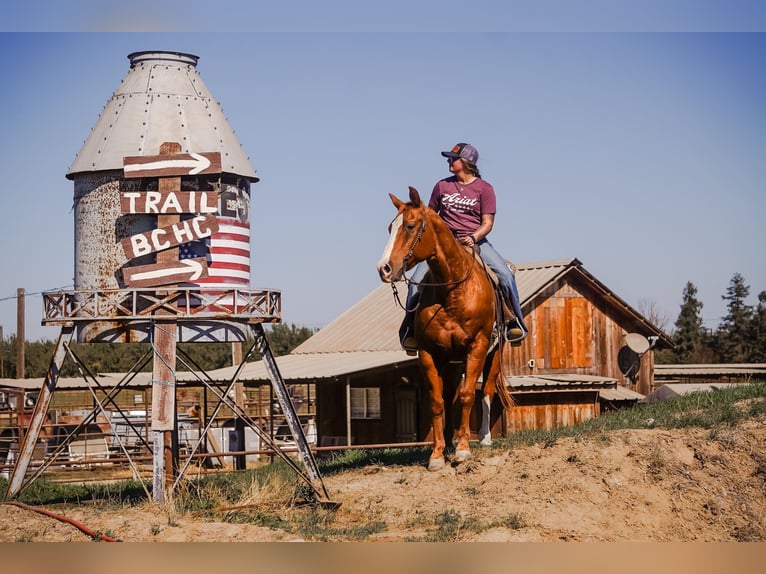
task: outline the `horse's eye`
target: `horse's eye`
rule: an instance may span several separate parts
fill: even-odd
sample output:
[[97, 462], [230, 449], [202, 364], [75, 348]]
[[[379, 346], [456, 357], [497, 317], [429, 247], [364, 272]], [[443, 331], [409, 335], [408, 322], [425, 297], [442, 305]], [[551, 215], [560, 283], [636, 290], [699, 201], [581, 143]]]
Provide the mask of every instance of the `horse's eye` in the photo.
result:
[[416, 226], [414, 225], [416, 224], [407, 224], [405, 227], [406, 231], [410, 232], [414, 230]]

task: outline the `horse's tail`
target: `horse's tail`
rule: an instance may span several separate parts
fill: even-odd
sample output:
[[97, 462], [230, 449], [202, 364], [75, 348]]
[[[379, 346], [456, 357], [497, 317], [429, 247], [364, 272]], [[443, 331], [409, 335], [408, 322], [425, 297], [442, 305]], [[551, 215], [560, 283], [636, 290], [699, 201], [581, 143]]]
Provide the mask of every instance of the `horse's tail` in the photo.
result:
[[510, 409], [513, 405], [511, 396], [506, 384], [506, 378], [502, 371], [502, 364], [501, 357], [497, 357], [500, 362], [501, 360], [501, 367], [495, 384], [497, 397], [498, 396], [503, 407], [506, 410]]

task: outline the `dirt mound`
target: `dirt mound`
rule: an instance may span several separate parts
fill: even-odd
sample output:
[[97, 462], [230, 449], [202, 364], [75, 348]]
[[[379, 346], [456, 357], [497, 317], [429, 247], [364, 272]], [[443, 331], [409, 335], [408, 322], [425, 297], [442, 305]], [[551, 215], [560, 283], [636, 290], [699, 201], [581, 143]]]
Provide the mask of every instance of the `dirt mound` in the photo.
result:
[[[90, 530], [126, 541], [295, 541], [302, 540], [433, 541], [724, 541], [766, 541], [766, 423], [750, 421], [736, 427], [713, 431], [698, 429], [669, 430], [659, 429], [613, 431], [585, 439], [560, 439], [553, 444], [504, 450], [492, 448], [475, 451], [472, 460], [429, 473], [424, 466], [369, 466], [324, 478], [332, 499], [342, 504], [336, 511], [286, 507], [261, 509], [258, 521], [243, 522], [242, 515], [221, 513], [221, 521], [213, 522], [190, 515], [173, 516], [148, 505], [120, 509], [70, 505], [46, 508], [88, 526]], [[0, 541], [85, 541], [91, 539], [74, 526], [9, 505], [0, 505]]]

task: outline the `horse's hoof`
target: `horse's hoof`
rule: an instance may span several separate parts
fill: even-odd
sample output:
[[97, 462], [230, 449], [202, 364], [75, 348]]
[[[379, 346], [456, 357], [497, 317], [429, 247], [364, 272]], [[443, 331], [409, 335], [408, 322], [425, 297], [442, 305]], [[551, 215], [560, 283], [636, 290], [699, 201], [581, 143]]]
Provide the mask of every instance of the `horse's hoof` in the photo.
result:
[[455, 450], [454, 460], [459, 463], [463, 462], [471, 456], [471, 454], [470, 450]]
[[445, 466], [445, 462], [443, 458], [432, 458], [434, 459], [429, 459], [428, 468], [429, 471], [436, 471], [440, 470]]
[[482, 446], [491, 446], [492, 444], [492, 439], [490, 435], [488, 435], [481, 439], [480, 444]]

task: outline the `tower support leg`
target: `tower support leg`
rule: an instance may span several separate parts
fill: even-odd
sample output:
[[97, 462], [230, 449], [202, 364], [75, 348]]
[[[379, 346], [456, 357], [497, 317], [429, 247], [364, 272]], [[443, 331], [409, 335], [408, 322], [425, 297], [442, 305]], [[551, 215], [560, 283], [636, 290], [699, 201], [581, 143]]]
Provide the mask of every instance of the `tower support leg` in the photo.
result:
[[318, 466], [309, 445], [299, 419], [265, 335], [262, 324], [257, 323], [252, 326], [256, 346], [261, 355], [274, 390], [275, 395], [286, 418], [286, 422], [297, 445], [298, 450], [314, 491], [326, 501], [329, 496], [318, 469]]
[[[16, 497], [22, 488], [23, 481], [33, 456], [34, 449], [41, 432], [57, 382], [60, 376], [60, 370], [67, 353], [67, 346], [71, 340], [75, 329], [74, 325], [65, 325], [60, 332], [49, 368], [35, 406], [29, 426], [23, 434], [23, 439], [19, 448], [19, 454], [17, 462], [10, 477], [5, 497], [8, 500]], [[18, 343], [23, 344], [23, 340]]]

